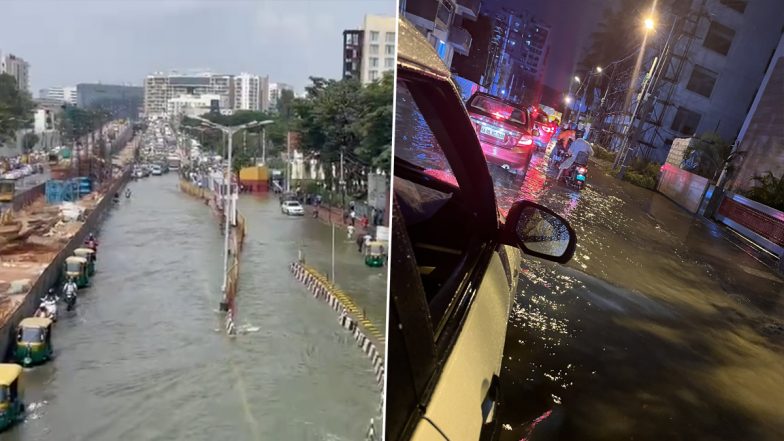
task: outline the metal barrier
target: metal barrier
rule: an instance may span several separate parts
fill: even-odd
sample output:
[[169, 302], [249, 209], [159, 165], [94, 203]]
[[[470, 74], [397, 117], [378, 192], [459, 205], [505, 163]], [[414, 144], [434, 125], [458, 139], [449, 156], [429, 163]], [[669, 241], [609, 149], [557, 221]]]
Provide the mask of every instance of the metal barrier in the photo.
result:
[[736, 231], [762, 248], [781, 258], [784, 254], [784, 213], [762, 204], [733, 193], [726, 193], [721, 201], [715, 217], [719, 221]]

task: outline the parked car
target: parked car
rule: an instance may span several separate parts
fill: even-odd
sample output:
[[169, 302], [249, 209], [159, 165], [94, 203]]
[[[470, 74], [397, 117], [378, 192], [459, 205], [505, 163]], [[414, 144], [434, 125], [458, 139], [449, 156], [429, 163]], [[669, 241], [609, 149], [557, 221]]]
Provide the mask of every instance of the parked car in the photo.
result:
[[525, 176], [532, 156], [534, 152], [534, 137], [540, 135], [534, 127], [527, 109], [515, 103], [481, 92], [476, 92], [466, 103], [466, 107], [477, 136], [479, 140], [486, 158], [489, 163], [498, 165], [516, 175]]
[[[515, 294], [522, 253], [564, 264], [574, 253], [576, 237], [568, 222], [545, 207], [525, 200], [514, 203], [504, 217], [498, 207], [491, 176], [482, 146], [474, 133], [475, 128], [446, 67], [423, 35], [406, 20], [400, 20], [396, 92], [396, 125], [391, 266], [389, 302], [385, 441], [490, 440], [499, 426], [496, 409], [502, 387], [499, 379], [509, 314]], [[508, 131], [506, 123], [493, 125]]]
[[289, 215], [293, 215], [300, 216], [304, 215], [304, 209], [302, 205], [297, 201], [293, 201], [289, 200], [282, 203], [281, 208], [282, 213]]

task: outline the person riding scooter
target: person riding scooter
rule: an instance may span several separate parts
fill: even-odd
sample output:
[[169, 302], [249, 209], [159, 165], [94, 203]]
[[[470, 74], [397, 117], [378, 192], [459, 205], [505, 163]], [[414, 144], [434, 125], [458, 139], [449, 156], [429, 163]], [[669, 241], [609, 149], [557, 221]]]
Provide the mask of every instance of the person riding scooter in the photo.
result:
[[577, 160], [579, 159], [579, 165], [587, 165], [588, 159], [593, 154], [593, 150], [589, 142], [581, 138], [577, 138], [571, 145], [568, 150], [568, 158], [560, 165], [558, 174], [556, 180], [560, 180], [564, 173], [564, 171], [569, 169], [575, 165]]
[[68, 311], [72, 310], [76, 302], [78, 288], [73, 278], [69, 278], [63, 288], [64, 298], [67, 305]]
[[126, 188], [125, 192], [125, 196], [126, 198], [130, 198], [131, 196], [131, 192], [130, 188]]

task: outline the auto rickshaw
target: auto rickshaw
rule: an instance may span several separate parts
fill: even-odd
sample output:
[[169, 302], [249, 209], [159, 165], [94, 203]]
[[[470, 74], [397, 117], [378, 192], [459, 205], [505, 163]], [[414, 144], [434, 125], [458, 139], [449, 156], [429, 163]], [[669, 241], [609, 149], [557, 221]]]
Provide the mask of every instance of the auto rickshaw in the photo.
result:
[[17, 333], [15, 355], [16, 361], [27, 367], [43, 363], [51, 359], [53, 352], [51, 342], [51, 333], [53, 321], [49, 318], [35, 317], [29, 317], [22, 320], [17, 329]]
[[25, 407], [22, 401], [20, 391], [19, 382], [22, 372], [22, 366], [12, 363], [0, 363], [0, 431], [9, 427], [23, 418]]
[[370, 267], [381, 267], [384, 265], [385, 255], [384, 242], [375, 241], [371, 241], [366, 245], [364, 250], [365, 254], [365, 264]]
[[86, 258], [77, 256], [71, 256], [66, 258], [64, 272], [64, 279], [73, 278], [79, 289], [89, 286], [88, 263]]
[[90, 248], [82, 247], [74, 250], [74, 256], [81, 257], [85, 258], [87, 262], [87, 273], [88, 277], [92, 277], [95, 272], [95, 261], [96, 263], [95, 254], [95, 250]]
[[0, 180], [0, 202], [4, 203], [8, 203], [13, 202], [15, 194], [15, 181], [8, 179]]

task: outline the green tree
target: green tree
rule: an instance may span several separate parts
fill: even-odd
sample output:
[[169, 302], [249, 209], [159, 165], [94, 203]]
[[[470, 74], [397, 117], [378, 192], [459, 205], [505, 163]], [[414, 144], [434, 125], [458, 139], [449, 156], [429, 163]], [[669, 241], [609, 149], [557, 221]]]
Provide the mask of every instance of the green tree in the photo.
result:
[[764, 204], [781, 211], [784, 211], [784, 174], [777, 178], [772, 172], [767, 172], [766, 174], [752, 178], [755, 184], [746, 194], [747, 197], [760, 203]]
[[381, 80], [371, 83], [362, 90], [362, 104], [366, 112], [361, 118], [357, 129], [361, 136], [360, 146], [354, 151], [363, 162], [371, 165], [375, 168], [391, 170], [392, 125], [393, 119], [393, 96], [394, 86], [392, 73], [387, 71]]
[[7, 74], [0, 74], [0, 143], [13, 138], [18, 130], [32, 126], [32, 113], [35, 107], [28, 93], [18, 89], [15, 78]]
[[38, 135], [34, 133], [30, 132], [25, 134], [22, 139], [22, 145], [23, 153], [27, 154], [31, 152], [40, 139]]
[[[699, 163], [693, 171], [701, 176], [711, 179], [717, 179], [719, 174], [723, 169], [726, 162], [730, 160], [732, 152], [732, 145], [715, 132], [706, 132], [701, 135], [695, 140], [691, 144], [684, 152], [684, 159], [692, 158], [694, 154]], [[732, 173], [734, 164], [730, 163], [728, 166], [729, 172]]]

